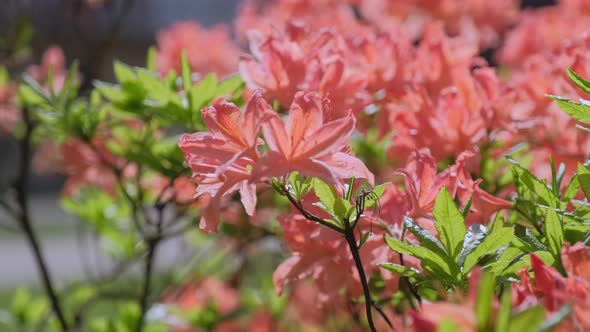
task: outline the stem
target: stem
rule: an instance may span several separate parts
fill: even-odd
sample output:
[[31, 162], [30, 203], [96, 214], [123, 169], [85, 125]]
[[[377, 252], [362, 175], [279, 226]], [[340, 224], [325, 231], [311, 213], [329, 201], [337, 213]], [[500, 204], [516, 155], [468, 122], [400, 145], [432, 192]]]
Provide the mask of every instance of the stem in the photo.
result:
[[351, 228], [346, 230], [344, 234], [350, 250], [352, 254], [360, 279], [365, 299], [365, 307], [366, 311], [367, 319], [371, 332], [376, 332], [376, 329], [373, 320], [371, 308], [372, 304], [372, 300], [368, 284], [362, 263], [360, 256], [359, 251], [354, 234], [354, 230]]
[[157, 206], [158, 217], [156, 221], [156, 233], [153, 235], [145, 238], [148, 248], [145, 262], [143, 286], [139, 300], [140, 310], [140, 315], [136, 327], [135, 332], [139, 332], [143, 331], [145, 324], [145, 315], [147, 311], [149, 303], [149, 298], [151, 291], [153, 270], [157, 249], [162, 240], [163, 212], [165, 205]]
[[145, 263], [144, 274], [144, 279], [143, 286], [139, 301], [140, 307], [140, 315], [136, 327], [135, 332], [142, 332], [145, 324], [145, 315], [147, 311], [148, 307], [148, 302], [151, 289], [152, 277], [154, 261], [155, 259], [157, 246], [159, 241], [153, 240], [148, 242], [148, 250]]
[[53, 284], [47, 264], [43, 256], [39, 241], [33, 228], [30, 217], [28, 202], [28, 178], [30, 171], [31, 157], [30, 159], [31, 149], [31, 141], [34, 125], [27, 108], [24, 108], [22, 113], [25, 126], [25, 132], [24, 136], [19, 142], [20, 158], [19, 156], [18, 174], [14, 186], [16, 193], [16, 200], [20, 210], [18, 221], [21, 228], [27, 239], [33, 253], [37, 267], [38, 268], [44, 289], [49, 299], [52, 309], [56, 316], [63, 332], [69, 330], [68, 324], [66, 320]]

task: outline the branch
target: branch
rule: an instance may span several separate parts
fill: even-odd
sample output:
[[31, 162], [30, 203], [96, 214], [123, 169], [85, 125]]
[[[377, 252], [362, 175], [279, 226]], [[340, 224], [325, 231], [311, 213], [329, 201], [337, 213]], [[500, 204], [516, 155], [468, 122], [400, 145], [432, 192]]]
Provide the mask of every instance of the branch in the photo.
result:
[[158, 206], [158, 217], [156, 221], [156, 234], [145, 237], [144, 240], [147, 244], [148, 248], [145, 262], [143, 286], [139, 300], [140, 310], [140, 315], [136, 327], [135, 332], [141, 332], [144, 330], [145, 322], [145, 315], [147, 311], [149, 303], [148, 303], [152, 285], [153, 268], [158, 247], [162, 240], [163, 212], [164, 206]]
[[34, 125], [29, 109], [25, 108], [22, 111], [23, 120], [25, 127], [25, 132], [23, 138], [19, 140], [19, 148], [20, 152], [17, 178], [14, 184], [14, 188], [16, 192], [16, 199], [20, 212], [17, 219], [21, 228], [27, 239], [35, 258], [35, 261], [41, 277], [43, 286], [48, 297], [53, 311], [56, 316], [62, 331], [68, 331], [69, 327], [62, 309], [49, 272], [46, 261], [43, 256], [39, 241], [31, 223], [30, 214], [28, 203], [28, 183], [31, 164], [31, 142]]
[[364, 270], [355, 238], [353, 229], [348, 228], [345, 233], [345, 238], [348, 244], [350, 250], [352, 254], [360, 279], [365, 299], [365, 306], [368, 324], [371, 331], [376, 332], [376, 329], [373, 320], [371, 308], [372, 304], [372, 300], [369, 288], [368, 283]]
[[329, 223], [322, 219], [310, 213], [302, 206], [301, 202], [295, 200], [295, 199], [284, 187], [282, 193], [286, 196], [294, 207], [307, 219], [311, 221], [314, 221], [339, 233], [344, 234], [344, 230], [334, 225]]
[[387, 317], [375, 304], [372, 300], [368, 283], [361, 260], [358, 247], [354, 233], [354, 228], [358, 223], [362, 215], [362, 207], [357, 213], [353, 222], [352, 223], [347, 219], [345, 219], [345, 228], [344, 230], [336, 226], [326, 222], [326, 221], [306, 211], [302, 204], [293, 197], [286, 188], [282, 187], [282, 194], [286, 196], [294, 207], [308, 220], [316, 222], [338, 232], [339, 233], [344, 235], [354, 260], [360, 279], [365, 299], [365, 306], [367, 319], [371, 332], [376, 332], [376, 330], [372, 315], [371, 307], [374, 306], [378, 312], [382, 315], [384, 319], [393, 330], [393, 327], [390, 321]]

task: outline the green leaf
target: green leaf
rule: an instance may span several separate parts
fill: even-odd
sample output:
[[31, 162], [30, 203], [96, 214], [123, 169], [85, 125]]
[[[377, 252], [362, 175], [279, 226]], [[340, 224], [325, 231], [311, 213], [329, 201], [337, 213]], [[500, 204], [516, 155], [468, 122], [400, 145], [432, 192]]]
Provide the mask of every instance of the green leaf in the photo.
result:
[[549, 251], [549, 248], [542, 243], [538, 239], [528, 227], [525, 231], [525, 236], [519, 239], [522, 241], [527, 244], [531, 251]]
[[452, 320], [447, 318], [443, 318], [441, 322], [439, 323], [436, 331], [439, 332], [460, 332], [461, 330]]
[[545, 310], [542, 305], [537, 305], [512, 315], [507, 332], [512, 332], [533, 331], [537, 330], [541, 325], [544, 319], [545, 315]]
[[466, 204], [463, 209], [462, 214], [464, 219], [466, 219], [468, 215], [473, 201], [473, 197], [471, 196]]
[[435, 220], [435, 227], [439, 235], [441, 240], [451, 257], [457, 258], [460, 252], [466, 232], [466, 230], [463, 215], [456, 206], [452, 197], [444, 186], [436, 198], [433, 213]]
[[334, 208], [336, 202], [339, 198], [334, 188], [323, 181], [317, 178], [313, 178], [312, 184], [315, 194], [323, 205], [329, 210], [333, 212]]
[[515, 183], [517, 187], [523, 183], [527, 189], [538, 196], [544, 204], [555, 208], [559, 207], [559, 201], [557, 197], [553, 191], [549, 188], [545, 182], [539, 179], [527, 169], [522, 166], [510, 157], [508, 160], [512, 165], [512, 169], [514, 174], [515, 179]]
[[[570, 181], [570, 182], [566, 188], [561, 198], [563, 202], [568, 202], [574, 198], [580, 188], [580, 182], [579, 182], [577, 174], [575, 174]], [[590, 184], [590, 179], [587, 179], [588, 183]]]
[[235, 75], [227, 78], [222, 81], [217, 85], [216, 94], [219, 96], [230, 96], [230, 97], [234, 95], [242, 89], [245, 85], [245, 83], [239, 75]]
[[491, 323], [492, 306], [493, 302], [495, 283], [495, 278], [493, 274], [484, 272], [479, 282], [479, 286], [477, 295], [477, 299], [475, 305], [475, 310], [476, 314], [478, 331], [486, 331], [490, 329]]
[[489, 235], [469, 254], [467, 256], [463, 265], [463, 271], [466, 273], [474, 267], [483, 256], [496, 253], [497, 250], [510, 243], [514, 236], [514, 229], [511, 227], [502, 227], [496, 222], [493, 226]]
[[7, 85], [10, 81], [10, 76], [8, 71], [5, 66], [0, 65], [0, 86], [2, 86]]
[[428, 272], [439, 277], [440, 278], [445, 281], [450, 282], [456, 281], [456, 271], [454, 274], [449, 265], [441, 256], [424, 247], [420, 247], [407, 244], [393, 238], [385, 237], [386, 242], [390, 248], [396, 252], [413, 256], [421, 260], [421, 266]]
[[354, 188], [355, 178], [353, 177], [351, 177], [348, 182], [345, 186], [345, 194], [346, 192], [344, 199], [349, 200], [351, 201]]
[[119, 61], [115, 61], [114, 64], [114, 72], [115, 76], [120, 83], [125, 83], [134, 81], [138, 80], [133, 70], [127, 65]]
[[548, 332], [552, 331], [564, 320], [569, 316], [570, 316], [572, 312], [572, 308], [571, 304], [567, 304], [562, 306], [558, 311], [554, 313], [546, 319], [545, 319], [540, 327], [536, 332]]
[[391, 182], [388, 182], [381, 184], [371, 189], [371, 194], [369, 195], [365, 195], [365, 199], [364, 197], [365, 203], [365, 209], [372, 207], [376, 204], [383, 195], [385, 190], [390, 183]]
[[398, 275], [402, 276], [411, 277], [422, 280], [426, 277], [422, 275], [420, 271], [414, 268], [401, 265], [393, 263], [380, 263], [379, 266]]
[[580, 163], [578, 163], [578, 168], [576, 176], [579, 183], [586, 197], [586, 198], [590, 199], [590, 171], [587, 167]]
[[572, 101], [562, 97], [549, 95], [549, 97], [553, 99], [562, 110], [568, 114], [573, 118], [583, 123], [590, 124], [590, 106], [578, 102]]
[[503, 332], [507, 330], [509, 323], [512, 303], [511, 294], [512, 296], [511, 288], [511, 284], [506, 284], [500, 300], [500, 307], [497, 315], [495, 321], [495, 327], [494, 332]]
[[206, 76], [199, 82], [191, 87], [189, 98], [191, 98], [191, 105], [194, 111], [198, 111], [209, 102], [216, 97], [217, 83], [217, 76], [213, 73]]
[[[184, 91], [189, 92], [191, 88], [192, 84], [192, 73], [191, 69], [186, 52], [183, 49], [181, 56], [181, 68], [183, 87]], [[189, 102], [192, 102], [192, 98], [189, 98]]]
[[289, 183], [293, 189], [295, 196], [297, 200], [301, 200], [303, 196], [307, 194], [311, 190], [312, 186], [312, 179], [314, 178], [308, 177], [303, 177], [300, 173], [296, 172], [291, 172], [288, 179]]
[[419, 240], [422, 245], [443, 257], [448, 257], [447, 251], [436, 237], [431, 233], [427, 230], [422, 227], [413, 219], [408, 217], [403, 218], [404, 225], [408, 231], [410, 231]]
[[358, 247], [361, 248], [368, 239], [371, 234], [371, 232], [364, 232], [366, 233], [362, 234], [361, 239], [360, 239]]
[[552, 209], [547, 209], [547, 212], [545, 220], [545, 235], [548, 240], [549, 247], [551, 251], [555, 256], [555, 257], [559, 257], [560, 255], [564, 237], [563, 225], [556, 212]]
[[158, 71], [157, 70], [156, 62], [157, 52], [156, 47], [152, 45], [148, 48], [146, 62], [146, 67], [149, 71], [154, 72]]
[[567, 74], [570, 79], [574, 84], [585, 92], [590, 94], [590, 82], [585, 79], [579, 75], [570, 68], [567, 69]]
[[488, 230], [485, 226], [478, 224], [474, 224], [469, 227], [464, 240], [463, 246], [458, 259], [458, 265], [462, 267], [468, 255], [476, 249], [482, 242], [488, 234]]

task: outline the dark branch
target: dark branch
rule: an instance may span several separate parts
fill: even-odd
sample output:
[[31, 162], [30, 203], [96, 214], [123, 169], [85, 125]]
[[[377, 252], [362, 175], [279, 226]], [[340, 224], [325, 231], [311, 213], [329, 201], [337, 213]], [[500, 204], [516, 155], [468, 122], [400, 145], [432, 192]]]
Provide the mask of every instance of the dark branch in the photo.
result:
[[24, 136], [19, 141], [19, 148], [20, 152], [18, 170], [18, 174], [14, 186], [17, 204], [20, 210], [17, 218], [19, 225], [28, 241], [34, 256], [40, 275], [44, 289], [49, 299], [52, 309], [56, 316], [62, 331], [68, 331], [69, 327], [53, 284], [47, 264], [43, 256], [40, 244], [32, 225], [28, 203], [28, 185], [31, 163], [31, 154], [32, 136], [34, 128], [34, 124], [29, 109], [23, 108], [22, 113], [25, 130]]

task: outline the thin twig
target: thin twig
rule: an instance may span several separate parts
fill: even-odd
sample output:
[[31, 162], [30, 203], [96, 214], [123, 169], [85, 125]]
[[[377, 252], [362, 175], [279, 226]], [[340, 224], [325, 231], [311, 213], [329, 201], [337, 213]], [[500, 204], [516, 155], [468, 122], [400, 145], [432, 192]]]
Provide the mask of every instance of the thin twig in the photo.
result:
[[281, 188], [282, 194], [286, 196], [294, 207], [308, 220], [316, 222], [338, 232], [339, 233], [344, 235], [354, 260], [357, 271], [359, 275], [365, 299], [365, 306], [367, 319], [371, 332], [376, 332], [376, 328], [373, 319], [371, 307], [375, 306], [377, 310], [384, 318], [391, 328], [394, 329], [390, 321], [380, 309], [376, 307], [376, 306], [372, 300], [368, 283], [364, 270], [358, 247], [354, 233], [354, 228], [358, 223], [361, 218], [363, 207], [360, 207], [352, 223], [347, 219], [344, 220], [345, 226], [345, 230], [331, 224], [320, 218], [306, 211], [302, 204], [293, 197], [286, 188]]
[[24, 108], [22, 111], [23, 120], [25, 127], [25, 132], [23, 138], [19, 140], [20, 153], [17, 178], [14, 184], [14, 188], [16, 192], [16, 200], [20, 210], [18, 221], [23, 232], [26, 237], [35, 257], [35, 261], [41, 277], [43, 286], [48, 297], [53, 311], [56, 316], [62, 331], [69, 331], [69, 326], [64, 314], [52, 281], [52, 279], [46, 262], [43, 256], [39, 241], [31, 223], [28, 202], [28, 185], [31, 163], [31, 141], [34, 128], [34, 124], [28, 109]]
[[164, 221], [164, 216], [163, 212], [165, 205], [157, 206], [158, 212], [158, 217], [156, 221], [156, 230], [155, 234], [145, 237], [144, 240], [147, 244], [148, 248], [145, 262], [144, 275], [142, 290], [139, 300], [140, 310], [140, 315], [136, 327], [135, 332], [142, 332], [145, 325], [145, 316], [148, 309], [149, 299], [151, 293], [153, 272], [157, 249], [162, 240], [162, 228]]
[[339, 233], [344, 234], [344, 230], [334, 225], [327, 222], [321, 218], [317, 217], [305, 210], [301, 203], [294, 198], [286, 189], [282, 189], [284, 190], [283, 194], [287, 197], [293, 206], [307, 219], [311, 221], [314, 221]]

